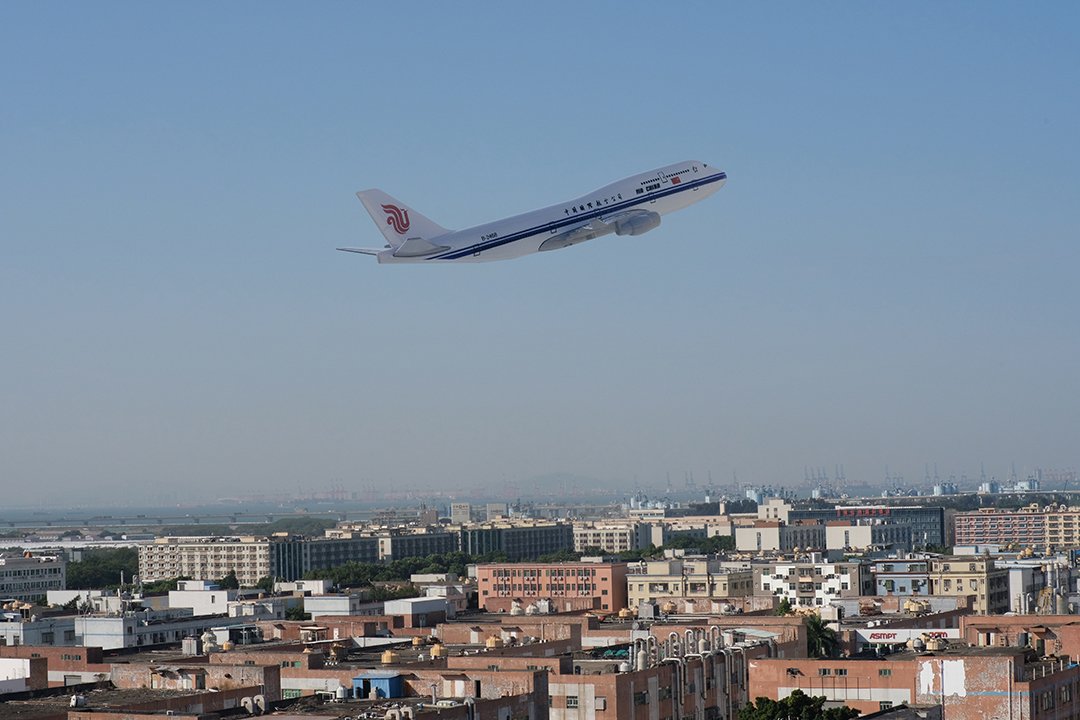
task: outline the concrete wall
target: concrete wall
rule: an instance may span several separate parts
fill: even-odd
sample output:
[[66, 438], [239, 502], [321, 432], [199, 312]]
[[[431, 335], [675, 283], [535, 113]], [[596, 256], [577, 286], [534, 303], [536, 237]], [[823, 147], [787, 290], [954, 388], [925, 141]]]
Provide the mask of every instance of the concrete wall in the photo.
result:
[[[281, 669], [275, 665], [263, 666], [179, 663], [165, 665], [113, 664], [111, 678], [114, 685], [121, 688], [205, 689], [223, 692], [243, 687], [259, 687], [261, 693], [271, 702], [281, 699]], [[204, 688], [197, 687], [197, 678], [202, 675]]]
[[[152, 701], [112, 708], [107, 712], [120, 713], [123, 718], [138, 716], [144, 714], [156, 713], [159, 720], [163, 711], [181, 715], [201, 715], [240, 707], [240, 699], [262, 693], [259, 687], [245, 687], [218, 692], [196, 693], [180, 697], [160, 698]], [[100, 710], [72, 710], [67, 713], [68, 720], [101, 720]]]
[[91, 647], [12, 646], [0, 646], [0, 658], [40, 658], [46, 663], [49, 686], [58, 686], [97, 681], [109, 675], [111, 671], [111, 665], [104, 662], [101, 648]]
[[966, 642], [978, 646], [1018, 647], [1020, 633], [1028, 632], [1028, 645], [1035, 647], [1038, 640], [1042, 640], [1045, 654], [1066, 655], [1076, 661], [1080, 656], [1080, 617], [1073, 615], [1017, 615], [1013, 616], [968, 616], [960, 618], [961, 635]]

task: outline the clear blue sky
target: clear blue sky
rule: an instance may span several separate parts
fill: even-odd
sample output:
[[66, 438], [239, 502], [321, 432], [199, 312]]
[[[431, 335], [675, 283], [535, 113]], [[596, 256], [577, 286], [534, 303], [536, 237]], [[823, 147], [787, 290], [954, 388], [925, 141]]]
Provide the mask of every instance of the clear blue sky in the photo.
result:
[[[0, 6], [0, 388], [0, 481], [16, 501], [128, 502], [343, 484], [456, 487], [521, 482], [552, 472], [648, 484], [684, 474], [779, 484], [802, 479], [804, 467], [844, 465], [849, 479], [880, 480], [885, 465], [913, 480], [935, 461], [943, 474], [1080, 465], [1080, 111], [1080, 12], [1073, 3], [740, 3], [217, 3], [6, 3]], [[333, 247], [377, 244], [381, 237], [353, 193], [374, 185], [408, 201], [445, 226], [464, 227], [565, 199], [632, 173], [695, 157], [727, 169], [728, 186], [641, 238], [607, 238], [566, 250], [502, 263], [440, 267], [383, 266]]]

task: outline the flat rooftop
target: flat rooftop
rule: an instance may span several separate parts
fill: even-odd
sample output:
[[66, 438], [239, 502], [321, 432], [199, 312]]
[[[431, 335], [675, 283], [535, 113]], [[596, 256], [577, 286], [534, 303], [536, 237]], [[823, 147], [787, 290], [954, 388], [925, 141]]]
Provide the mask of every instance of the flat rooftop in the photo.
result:
[[[122, 708], [130, 705], [151, 702], [157, 699], [188, 696], [202, 693], [189, 691], [149, 689], [127, 689], [105, 688], [78, 693], [86, 697], [86, 709]], [[26, 700], [7, 700], [0, 703], [0, 720], [30, 720], [34, 718], [58, 715], [66, 717], [70, 707], [71, 690], [57, 689], [62, 691], [57, 694]]]

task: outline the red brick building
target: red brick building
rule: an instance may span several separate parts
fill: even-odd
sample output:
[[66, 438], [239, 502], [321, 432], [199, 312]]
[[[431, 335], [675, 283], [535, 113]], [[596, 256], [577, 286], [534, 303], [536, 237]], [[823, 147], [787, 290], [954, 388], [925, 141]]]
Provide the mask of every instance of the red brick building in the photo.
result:
[[568, 562], [564, 563], [508, 563], [477, 565], [477, 580], [479, 608], [491, 612], [508, 612], [515, 601], [525, 605], [541, 600], [549, 600], [556, 612], [585, 609], [616, 612], [627, 605], [627, 563]]
[[909, 651], [874, 659], [756, 659], [749, 661], [750, 696], [782, 699], [798, 688], [810, 696], [825, 696], [830, 703], [848, 705], [866, 714], [902, 704], [941, 705], [945, 720], [1070, 720], [1075, 717], [1075, 695], [1080, 689], [1080, 667], [1063, 660], [1039, 661], [1021, 648], [963, 646], [918, 654]]

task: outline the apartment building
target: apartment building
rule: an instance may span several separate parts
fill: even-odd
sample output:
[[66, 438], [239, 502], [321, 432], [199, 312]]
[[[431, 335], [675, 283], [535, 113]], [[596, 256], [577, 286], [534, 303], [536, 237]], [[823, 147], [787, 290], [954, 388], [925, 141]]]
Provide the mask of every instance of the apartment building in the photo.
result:
[[1049, 506], [1045, 508], [1034, 504], [1015, 510], [1004, 510], [993, 508], [982, 508], [973, 512], [957, 513], [953, 519], [957, 545], [1013, 545], [1020, 548], [1029, 547], [1036, 551], [1057, 550], [1080, 548], [1080, 507]]
[[930, 562], [928, 556], [919, 558], [889, 558], [868, 561], [874, 584], [873, 595], [926, 596], [930, 594]]
[[478, 557], [501, 551], [511, 561], [534, 560], [542, 555], [572, 549], [574, 545], [573, 526], [567, 523], [539, 521], [500, 521], [459, 527], [459, 550], [474, 557]]
[[0, 599], [9, 600], [32, 601], [47, 595], [48, 591], [66, 590], [66, 560], [57, 556], [33, 556], [30, 552], [15, 556], [0, 556]]
[[876, 520], [884, 522], [906, 523], [911, 526], [911, 541], [913, 546], [922, 549], [927, 545], [940, 546], [952, 544], [945, 517], [945, 509], [940, 507], [876, 505], [838, 505], [828, 509], [793, 509], [788, 512], [788, 522], [803, 521], [855, 520], [859, 521]]
[[479, 608], [483, 610], [507, 610], [513, 600], [526, 603], [536, 600], [553, 600], [558, 608], [562, 600], [587, 600], [585, 606], [606, 611], [617, 611], [627, 606], [627, 563], [576, 562], [572, 563], [508, 563], [476, 565]]
[[750, 570], [726, 568], [720, 560], [701, 557], [653, 561], [632, 565], [627, 576], [627, 594], [630, 608], [636, 608], [643, 602], [662, 602], [670, 598], [701, 599], [740, 597], [753, 595], [753, 574]]
[[459, 538], [457, 533], [430, 530], [425, 528], [417, 531], [402, 532], [394, 531], [378, 534], [378, 559], [385, 562], [412, 557], [424, 557], [435, 554], [444, 554], [458, 551]]
[[1009, 578], [1007, 569], [996, 567], [994, 560], [986, 556], [949, 556], [930, 558], [929, 563], [929, 595], [973, 596], [972, 611], [978, 614], [994, 614], [1007, 612], [1009, 608]]
[[874, 586], [868, 566], [864, 563], [851, 561], [831, 562], [824, 560], [819, 553], [811, 553], [806, 561], [790, 562], [755, 563], [753, 567], [755, 594], [772, 595], [788, 601], [793, 607], [821, 607], [838, 598], [872, 594]]
[[142, 580], [148, 582], [184, 577], [196, 580], [218, 580], [233, 571], [242, 586], [252, 587], [264, 577], [290, 581], [301, 579], [307, 572], [332, 567], [349, 562], [376, 562], [378, 558], [378, 541], [374, 538], [361, 536], [326, 538], [306, 538], [294, 536], [256, 537], [252, 536], [220, 537], [165, 537], [139, 545], [139, 567]]
[[[650, 544], [663, 545], [663, 529], [651, 524], [624, 520], [604, 520], [602, 521], [578, 521], [573, 524], [574, 550], [580, 552], [599, 550], [606, 554], [616, 554], [649, 547]], [[658, 539], [655, 530], [660, 530]]]
[[[956, 513], [953, 518], [955, 542], [958, 545], [985, 545], [990, 544], [1005, 545], [1014, 544], [1020, 547], [1030, 547], [1036, 550], [1046, 549], [1048, 541], [1048, 513], [1043, 511], [1037, 504], [1014, 510], [1006, 510], [994, 508], [982, 508], [973, 512]], [[1056, 530], [1060, 531], [1064, 529], [1063, 520], [1068, 513], [1056, 512]], [[1056, 534], [1063, 536], [1063, 531]]]

